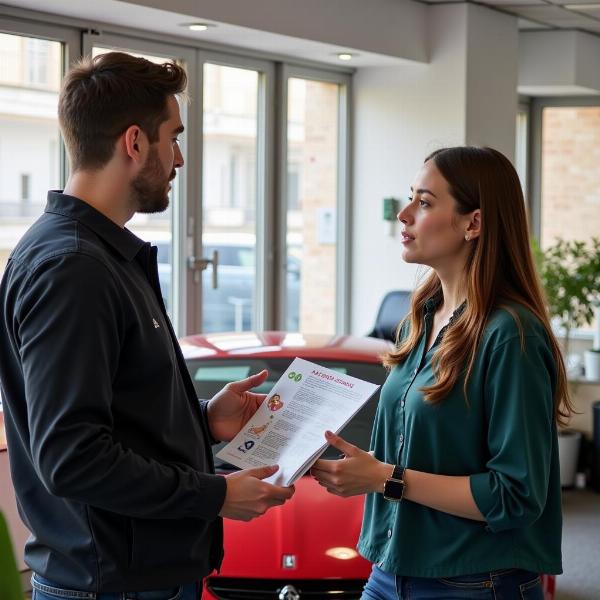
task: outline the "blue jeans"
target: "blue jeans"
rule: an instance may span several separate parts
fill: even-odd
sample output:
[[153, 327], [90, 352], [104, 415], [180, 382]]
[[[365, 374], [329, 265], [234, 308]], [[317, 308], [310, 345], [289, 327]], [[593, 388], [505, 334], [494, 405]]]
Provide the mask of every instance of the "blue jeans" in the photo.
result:
[[31, 579], [32, 587], [32, 600], [201, 600], [202, 583], [200, 582], [183, 585], [172, 589], [138, 592], [103, 592], [99, 593], [68, 589], [34, 574]]
[[545, 600], [539, 575], [531, 572], [519, 569], [507, 569], [485, 573], [447, 578], [427, 578], [399, 576], [382, 571], [377, 565], [373, 565], [372, 571], [364, 589], [361, 600], [492, 600]]

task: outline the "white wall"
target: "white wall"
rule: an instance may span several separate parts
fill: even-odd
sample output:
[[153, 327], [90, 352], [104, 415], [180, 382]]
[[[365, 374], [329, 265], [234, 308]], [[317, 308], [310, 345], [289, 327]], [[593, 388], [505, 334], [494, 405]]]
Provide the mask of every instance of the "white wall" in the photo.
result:
[[600, 58], [600, 40], [597, 36], [582, 32], [574, 32], [576, 35], [576, 58], [575, 62], [576, 76], [576, 82], [583, 87], [588, 89], [594, 94], [600, 93], [600, 70], [598, 66]]
[[494, 11], [479, 5], [469, 5], [468, 16], [467, 55], [467, 87], [465, 113], [466, 121], [465, 143], [477, 145], [492, 146], [505, 154], [509, 159], [514, 160], [515, 148], [515, 122], [518, 105], [517, 87], [518, 83], [518, 30], [516, 17]]
[[[439, 147], [469, 143], [494, 145], [512, 158], [514, 154], [517, 99], [517, 28], [516, 19], [476, 5], [464, 4], [430, 5], [428, 14], [431, 61], [428, 65], [411, 65], [400, 67], [360, 69], [354, 79], [354, 199], [352, 252], [353, 264], [351, 291], [351, 332], [358, 335], [366, 333], [372, 326], [381, 298], [390, 289], [414, 289], [418, 273], [423, 274], [425, 269], [402, 263], [399, 226], [394, 237], [386, 236], [381, 207], [383, 197], [394, 196], [406, 199], [412, 179], [427, 155]], [[505, 35], [507, 48], [500, 49]]]

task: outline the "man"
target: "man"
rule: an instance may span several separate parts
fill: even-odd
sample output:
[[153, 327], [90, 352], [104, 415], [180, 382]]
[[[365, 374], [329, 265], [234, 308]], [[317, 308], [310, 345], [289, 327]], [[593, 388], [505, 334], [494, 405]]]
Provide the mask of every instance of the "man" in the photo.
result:
[[59, 120], [70, 158], [72, 174], [63, 193], [50, 191], [46, 210], [13, 250], [1, 285], [0, 370], [12, 475], [22, 518], [32, 533], [26, 545], [25, 560], [34, 572], [32, 580], [36, 599], [77, 598], [85, 600], [199, 598], [198, 581], [222, 563], [222, 517], [248, 520], [289, 499], [294, 491], [260, 481], [275, 472], [276, 467], [241, 471], [225, 477], [215, 475], [210, 446], [216, 440], [231, 440], [265, 398], [248, 390], [266, 380], [266, 372], [229, 385], [209, 402], [199, 403], [163, 303], [158, 282], [156, 249], [134, 236], [124, 225], [136, 213], [166, 210], [170, 183], [183, 161], [177, 137], [183, 130], [176, 96], [186, 88], [185, 71], [173, 62], [160, 65], [122, 53], [109, 53], [77, 64], [65, 77], [59, 100]]

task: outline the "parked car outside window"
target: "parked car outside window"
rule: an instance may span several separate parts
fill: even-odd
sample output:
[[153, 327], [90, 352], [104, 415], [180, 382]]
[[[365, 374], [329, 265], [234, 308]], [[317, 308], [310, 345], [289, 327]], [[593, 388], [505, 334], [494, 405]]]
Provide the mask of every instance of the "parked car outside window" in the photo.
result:
[[[212, 289], [212, 270], [210, 266], [202, 272], [203, 328], [204, 333], [230, 331], [247, 331], [253, 328], [252, 318], [255, 304], [256, 272], [256, 257], [253, 236], [245, 236], [246, 240], [242, 242], [230, 235], [207, 236], [203, 248], [203, 257], [211, 258], [214, 250], [218, 250], [218, 288]], [[300, 289], [301, 261], [292, 254], [288, 254], [286, 271], [287, 279], [286, 327], [291, 331], [297, 331], [299, 326]], [[157, 240], [152, 242], [158, 249], [157, 255], [159, 279], [162, 294], [166, 307], [170, 307], [172, 280], [172, 249], [170, 240]]]

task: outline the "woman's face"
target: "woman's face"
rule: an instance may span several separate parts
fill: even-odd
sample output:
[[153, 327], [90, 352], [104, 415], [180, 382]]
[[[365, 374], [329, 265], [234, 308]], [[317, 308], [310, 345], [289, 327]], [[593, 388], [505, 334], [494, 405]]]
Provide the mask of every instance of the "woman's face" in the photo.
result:
[[402, 224], [403, 259], [407, 262], [427, 265], [435, 269], [440, 268], [466, 257], [469, 243], [464, 236], [475, 237], [475, 232], [471, 233], [470, 225], [474, 214], [461, 215], [456, 211], [457, 204], [454, 198], [450, 195], [447, 182], [437, 168], [433, 160], [429, 160], [423, 166], [417, 175], [411, 188], [412, 194], [407, 205], [398, 213], [397, 218]]

